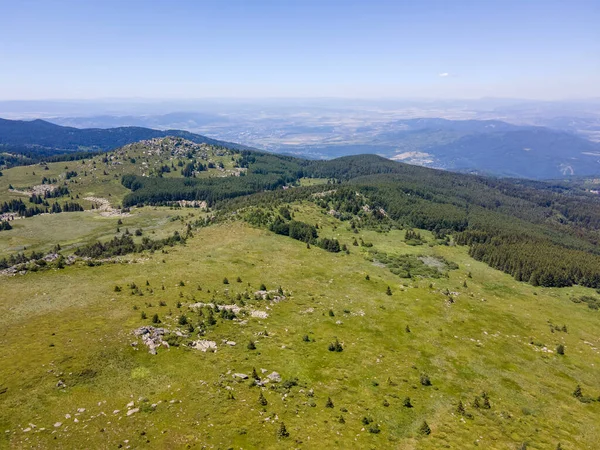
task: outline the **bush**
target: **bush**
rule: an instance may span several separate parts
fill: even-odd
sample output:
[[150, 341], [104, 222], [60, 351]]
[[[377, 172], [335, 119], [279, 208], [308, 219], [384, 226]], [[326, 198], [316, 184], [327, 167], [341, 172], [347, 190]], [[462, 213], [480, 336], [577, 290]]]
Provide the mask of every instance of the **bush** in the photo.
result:
[[422, 423], [418, 430], [419, 434], [424, 435], [429, 435], [431, 434], [431, 430], [429, 426], [426, 421], [422, 421], [424, 422]]
[[339, 342], [337, 338], [335, 338], [337, 339], [333, 342], [329, 344], [328, 349], [329, 351], [334, 352], [341, 352], [343, 351], [343, 347], [341, 343]]
[[277, 435], [280, 438], [285, 438], [289, 437], [289, 432], [288, 432], [284, 423], [285, 422], [281, 422]]
[[431, 386], [432, 383], [431, 383], [430, 379], [427, 374], [421, 374], [420, 379], [420, 383], [424, 386]]

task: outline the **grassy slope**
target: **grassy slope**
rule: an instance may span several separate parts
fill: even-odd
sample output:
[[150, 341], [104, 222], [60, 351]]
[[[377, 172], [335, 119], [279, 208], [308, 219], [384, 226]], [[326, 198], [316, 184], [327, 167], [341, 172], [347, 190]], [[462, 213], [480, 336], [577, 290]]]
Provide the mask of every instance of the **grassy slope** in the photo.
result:
[[[592, 292], [582, 288], [554, 289], [532, 288], [469, 258], [464, 248], [405, 246], [401, 231], [359, 234], [385, 252], [439, 254], [461, 265], [448, 279], [403, 280], [366, 260], [358, 247], [350, 246], [351, 255], [328, 253], [293, 240], [235, 222], [198, 230], [186, 247], [169, 248], [169, 254], [144, 255], [134, 264], [75, 267], [2, 279], [0, 310], [0, 381], [7, 391], [0, 395], [0, 431], [0, 447], [116, 448], [118, 444], [154, 448], [204, 447], [221, 448], [466, 448], [470, 447], [513, 449], [526, 440], [532, 448], [592, 448], [600, 441], [597, 424], [600, 403], [580, 403], [571, 394], [579, 382], [585, 394], [598, 396], [598, 313], [568, 301], [569, 296]], [[174, 329], [179, 313], [176, 302], [208, 301], [213, 295], [224, 301], [224, 288], [232, 294], [246, 289], [257, 290], [260, 284], [292, 291], [294, 297], [270, 307], [268, 320], [250, 319], [246, 326], [222, 320], [207, 336], [220, 346], [214, 355], [177, 347], [154, 356], [131, 347], [131, 330], [149, 321], [140, 319], [140, 310], [160, 314], [165, 326]], [[251, 374], [253, 366], [279, 372], [285, 380], [297, 376], [300, 384], [288, 395], [265, 388], [266, 411], [257, 403], [259, 388], [234, 382], [229, 371]], [[336, 236], [349, 245], [354, 235], [336, 220], [304, 205], [295, 218], [321, 224], [321, 236]], [[147, 279], [155, 293], [141, 297], [113, 292], [113, 286], [134, 282], [143, 287]], [[127, 418], [125, 405], [142, 397], [159, 404], [155, 411], [141, 411]], [[470, 406], [474, 396], [485, 390], [490, 394], [492, 410], [476, 410]], [[544, 342], [552, 350], [561, 341], [567, 349], [564, 357], [539, 352], [529, 341]], [[361, 418], [368, 415], [381, 425], [381, 434], [364, 432]], [[275, 434], [280, 420], [285, 420], [291, 438], [280, 442]], [[475, 419], [460, 419], [454, 410], [460, 398]], [[326, 347], [336, 337], [345, 344], [343, 353], [330, 353]], [[432, 435], [420, 438], [416, 431], [424, 418], [432, 428]], [[449, 306], [440, 290], [460, 291], [456, 303]], [[570, 327], [568, 333], [551, 333], [547, 321]], [[418, 383], [421, 372], [429, 374], [434, 386], [425, 388]], [[402, 408], [403, 397], [410, 396], [415, 408]], [[64, 392], [55, 387], [59, 377], [69, 385]], [[222, 338], [237, 341], [235, 348], [221, 345]], [[245, 349], [250, 338], [258, 343], [255, 352]], [[232, 387], [235, 400], [228, 400], [226, 386]], [[324, 406], [329, 396], [336, 405], [332, 410]], [[314, 399], [300, 392], [313, 388]], [[393, 296], [384, 295], [388, 284], [393, 288]], [[305, 333], [316, 342], [302, 342]], [[23, 433], [30, 422], [38, 427]], [[263, 301], [255, 307], [267, 311]], [[256, 335], [267, 329], [269, 337]], [[337, 423], [341, 413], [347, 423]], [[221, 284], [226, 275], [232, 284]], [[87, 408], [78, 417], [76, 408]]]
[[[134, 209], [129, 217], [105, 217], [94, 211], [54, 214], [46, 214], [25, 219], [21, 219], [11, 222], [13, 229], [8, 231], [3, 231], [0, 240], [0, 258], [23, 251], [26, 247], [28, 255], [30, 251], [41, 251], [47, 253], [59, 242], [63, 249], [68, 250], [82, 244], [89, 244], [97, 240], [106, 241], [115, 236], [117, 227], [123, 233], [127, 228], [132, 233], [139, 228], [149, 237], [153, 239], [167, 237], [177, 228], [177, 222], [172, 224], [171, 219], [179, 215], [186, 216], [190, 212], [185, 210], [173, 210], [166, 208], [155, 208], [145, 207]], [[120, 218], [122, 225], [117, 224]]]
[[[80, 195], [78, 201], [87, 209], [91, 207], [90, 203], [81, 199], [90, 196], [101, 197], [109, 200], [113, 206], [117, 206], [130, 191], [121, 185], [121, 178], [123, 174], [149, 175], [152, 169], [165, 165], [171, 166], [172, 162], [175, 167], [172, 172], [163, 174], [167, 177], [181, 177], [178, 161], [186, 163], [191, 160], [183, 155], [171, 156], [169, 152], [160, 155], [144, 153], [147, 148], [144, 144], [132, 144], [109, 153], [108, 156], [117, 156], [119, 164], [103, 163], [104, 154], [85, 160], [47, 163], [48, 171], [42, 165], [22, 166], [4, 170], [0, 180], [0, 203], [16, 197], [27, 201], [27, 196], [7, 191], [10, 185], [19, 190], [25, 190], [35, 185], [39, 185], [44, 177], [51, 179], [56, 178], [60, 184], [66, 181], [72, 196]], [[209, 161], [216, 163], [222, 162], [226, 171], [233, 169], [232, 153], [224, 150], [222, 155], [217, 153], [213, 147], [209, 147], [207, 159], [198, 158], [194, 159], [205, 164]], [[221, 176], [226, 173], [216, 169], [210, 169], [200, 173], [199, 177]], [[69, 171], [76, 171], [78, 175], [70, 180], [65, 180], [65, 174]], [[61, 204], [66, 199], [60, 198]], [[131, 157], [135, 159], [135, 163], [131, 161]]]

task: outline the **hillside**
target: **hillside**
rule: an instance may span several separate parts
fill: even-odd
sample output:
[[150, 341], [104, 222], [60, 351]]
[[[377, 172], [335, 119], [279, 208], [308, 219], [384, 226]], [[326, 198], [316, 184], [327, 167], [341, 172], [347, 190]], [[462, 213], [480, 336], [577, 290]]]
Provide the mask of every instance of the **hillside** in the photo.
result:
[[170, 136], [181, 137], [198, 144], [202, 143], [227, 147], [237, 149], [245, 148], [244, 146], [220, 141], [184, 131], [176, 130], [156, 130], [139, 127], [120, 127], [104, 129], [96, 128], [82, 129], [70, 127], [65, 127], [42, 120], [25, 121], [0, 119], [0, 152], [24, 154], [31, 157], [40, 156], [47, 156], [70, 152], [95, 151], [105, 151], [112, 150], [137, 141]]
[[[192, 142], [176, 137], [145, 140], [90, 158], [9, 168], [0, 175], [0, 205], [20, 198], [28, 206], [64, 210], [13, 218], [0, 233], [0, 342], [0, 430], [0, 446], [11, 448], [324, 448], [397, 448], [401, 449], [484, 448], [594, 449], [600, 437], [596, 422], [600, 416], [599, 363], [600, 255], [598, 249], [600, 209], [596, 183], [554, 183], [491, 179], [403, 164], [372, 155], [313, 161]], [[71, 202], [79, 203], [86, 211], [63, 212]], [[37, 192], [43, 203], [28, 201]], [[51, 184], [51, 197], [41, 187]]]

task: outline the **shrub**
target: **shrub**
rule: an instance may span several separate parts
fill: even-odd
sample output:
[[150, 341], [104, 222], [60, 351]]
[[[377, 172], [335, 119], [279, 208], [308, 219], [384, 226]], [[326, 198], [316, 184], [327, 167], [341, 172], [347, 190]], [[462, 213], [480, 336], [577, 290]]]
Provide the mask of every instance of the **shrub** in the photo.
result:
[[247, 346], [248, 349], [250, 350], [254, 350], [256, 349], [256, 345], [255, 345], [254, 341], [249, 341], [249, 342]]
[[183, 326], [188, 324], [188, 320], [186, 316], [185, 315], [181, 315], [178, 320], [179, 325]]
[[424, 422], [422, 423], [418, 430], [419, 434], [424, 435], [429, 435], [431, 434], [431, 430], [429, 426], [426, 421], [422, 421]]
[[431, 386], [431, 383], [430, 379], [427, 374], [421, 374], [420, 379], [420, 383], [424, 386]]
[[155, 313], [152, 318], [152, 323], [157, 324], [161, 323], [160, 319], [159, 318], [158, 314]]
[[277, 435], [280, 438], [285, 438], [289, 437], [289, 432], [288, 432], [284, 423], [285, 422], [281, 422]]
[[269, 403], [268, 402], [264, 396], [262, 392], [260, 392], [259, 396], [258, 401], [260, 405], [265, 406]]
[[341, 352], [343, 351], [343, 347], [341, 343], [339, 342], [337, 338], [336, 338], [335, 342], [330, 343], [328, 347], [328, 350], [332, 352]]

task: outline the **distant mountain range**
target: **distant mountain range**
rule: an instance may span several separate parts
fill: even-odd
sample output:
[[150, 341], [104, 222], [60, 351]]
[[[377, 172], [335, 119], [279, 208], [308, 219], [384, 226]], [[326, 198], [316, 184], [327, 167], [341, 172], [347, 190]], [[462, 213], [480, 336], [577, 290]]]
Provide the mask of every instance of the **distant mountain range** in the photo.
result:
[[90, 128], [84, 129], [60, 126], [43, 120], [35, 120], [29, 121], [0, 119], [0, 151], [30, 154], [51, 155], [70, 152], [89, 151], [106, 151], [118, 148], [137, 141], [168, 136], [175, 136], [184, 138], [196, 143], [204, 143], [223, 146], [236, 149], [245, 149], [250, 147], [222, 141], [185, 131], [177, 130], [157, 130], [140, 127], [121, 127], [104, 129], [96, 128]]
[[[513, 177], [539, 179], [553, 179], [568, 176], [585, 176], [600, 175], [600, 144], [564, 129], [552, 129], [544, 127], [516, 125], [497, 120], [450, 120], [438, 118], [422, 118], [387, 121], [383, 123], [366, 123], [348, 127], [314, 123], [296, 123], [281, 121], [268, 127], [266, 122], [246, 134], [241, 123], [236, 125], [242, 128], [234, 132], [236, 123], [229, 124], [228, 132], [221, 133], [227, 138], [242, 139], [248, 134], [252, 134], [254, 142], [261, 142], [261, 136], [273, 144], [265, 146], [271, 151], [318, 159], [326, 159], [355, 154], [377, 154], [397, 161], [455, 171]], [[33, 155], [54, 155], [60, 153], [80, 151], [108, 151], [139, 140], [169, 136], [179, 136], [197, 143], [207, 143], [237, 149], [251, 149], [244, 145], [218, 140], [190, 132], [173, 129], [159, 130], [134, 126], [110, 128], [78, 128], [61, 126], [42, 120], [24, 121], [0, 119], [0, 151]], [[163, 116], [180, 124], [191, 116], [185, 112]]]

